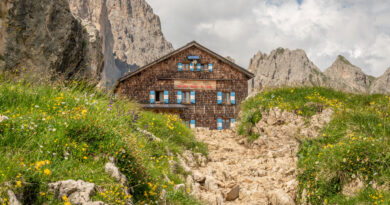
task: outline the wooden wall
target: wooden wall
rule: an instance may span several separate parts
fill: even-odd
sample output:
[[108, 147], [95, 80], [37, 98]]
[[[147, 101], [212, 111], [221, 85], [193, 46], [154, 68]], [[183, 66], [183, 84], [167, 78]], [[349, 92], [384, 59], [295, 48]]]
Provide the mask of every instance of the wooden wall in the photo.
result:
[[[180, 115], [183, 120], [196, 120], [196, 127], [208, 127], [211, 129], [217, 129], [217, 118], [237, 118], [239, 111], [239, 103], [244, 100], [248, 92], [248, 77], [243, 73], [234, 68], [204, 51], [193, 46], [163, 61], [148, 68], [143, 71], [132, 76], [119, 83], [116, 92], [120, 95], [124, 95], [137, 101], [142, 104], [150, 104], [149, 96], [150, 90], [159, 91], [169, 90], [169, 103], [176, 104], [177, 99], [174, 87], [174, 81], [169, 79], [160, 79], [163, 78], [189, 79], [215, 79], [217, 83], [216, 90], [211, 91], [209, 90], [206, 91], [196, 90], [196, 104], [186, 105], [190, 108]], [[213, 71], [196, 71], [196, 67], [193, 71], [178, 71], [177, 64], [180, 62], [184, 64], [189, 64], [190, 62], [186, 57], [190, 55], [195, 55], [200, 56], [199, 63], [204, 64], [213, 63]], [[217, 104], [217, 92], [235, 92], [235, 97], [236, 105], [231, 105]]]

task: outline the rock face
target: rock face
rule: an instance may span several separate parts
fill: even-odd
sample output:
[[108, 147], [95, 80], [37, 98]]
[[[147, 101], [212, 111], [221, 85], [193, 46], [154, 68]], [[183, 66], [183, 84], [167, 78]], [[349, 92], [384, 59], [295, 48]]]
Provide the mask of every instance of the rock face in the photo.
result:
[[369, 76], [364, 73], [361, 69], [353, 65], [343, 56], [339, 55], [336, 60], [329, 68], [324, 71], [324, 74], [329, 78], [328, 82], [328, 86], [337, 90], [340, 90], [348, 92], [368, 92], [371, 84], [372, 83]]
[[381, 76], [376, 79], [373, 83], [370, 90], [370, 93], [375, 93], [390, 94], [390, 68], [388, 68], [386, 72]]
[[[259, 52], [250, 60], [249, 70], [255, 74], [254, 83], [254, 92], [266, 88], [285, 86], [316, 86], [323, 85], [326, 80], [326, 78], [316, 66], [309, 60], [304, 51], [300, 49], [291, 51], [290, 49], [279, 48], [272, 51], [269, 55]], [[249, 89], [252, 86], [250, 82]]]
[[103, 55], [101, 52], [101, 39], [94, 29], [87, 28], [71, 14], [67, 0], [38, 0], [34, 1], [20, 0], [6, 0], [0, 2], [0, 70], [11, 70], [17, 72], [22, 71], [28, 77], [58, 77], [59, 74], [66, 78], [86, 78], [94, 82], [99, 81], [103, 66]]
[[172, 44], [165, 40], [161, 30], [161, 26], [159, 17], [153, 13], [152, 8], [147, 4], [145, 0], [69, 0], [71, 10], [74, 15], [95, 26], [100, 32], [104, 41], [104, 56], [106, 64], [104, 68], [103, 79], [103, 83], [110, 86], [122, 75], [127, 72], [149, 63], [173, 50]]

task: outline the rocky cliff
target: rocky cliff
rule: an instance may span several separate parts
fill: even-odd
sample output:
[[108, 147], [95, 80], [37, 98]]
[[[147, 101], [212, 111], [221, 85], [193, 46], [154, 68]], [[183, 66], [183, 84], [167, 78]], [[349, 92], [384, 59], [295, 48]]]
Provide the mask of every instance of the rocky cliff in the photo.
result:
[[248, 83], [249, 87], [253, 94], [260, 90], [267, 88], [287, 86], [323, 86], [347, 92], [360, 93], [375, 93], [390, 94], [390, 68], [381, 76], [377, 78], [368, 75], [363, 72], [362, 69], [352, 64], [344, 57], [339, 55], [333, 64], [322, 73], [308, 58], [303, 50], [298, 49], [298, 50], [291, 51], [288, 49], [279, 48], [272, 51], [269, 55], [259, 52], [252, 58], [248, 69], [255, 74], [255, 78]]
[[152, 8], [147, 4], [145, 0], [69, 0], [71, 10], [73, 14], [83, 20], [92, 24], [101, 32], [104, 39], [105, 69], [103, 77], [108, 85], [112, 85], [117, 79], [126, 72], [133, 70], [150, 62], [164, 55], [173, 50], [172, 44], [165, 40], [161, 30], [161, 26], [159, 17], [153, 13]]
[[388, 68], [386, 72], [381, 76], [376, 79], [372, 84], [370, 91], [371, 93], [375, 93], [390, 94], [390, 68]]
[[348, 92], [368, 92], [371, 84], [371, 80], [369, 76], [364, 73], [361, 69], [353, 65], [343, 56], [339, 55], [334, 63], [328, 68], [323, 72], [329, 79], [327, 85], [332, 88]]
[[285, 86], [310, 86], [323, 85], [326, 80], [326, 78], [321, 72], [308, 58], [305, 52], [300, 49], [291, 51], [290, 49], [279, 48], [272, 51], [269, 55], [259, 52], [250, 60], [249, 70], [255, 74], [254, 83], [254, 90], [260, 90], [265, 88]]
[[30, 77], [36, 77], [53, 76], [58, 77], [58, 73], [66, 78], [86, 78], [95, 82], [99, 80], [103, 65], [103, 56], [101, 52], [101, 40], [96, 30], [90, 27], [84, 27], [70, 12], [67, 0], [37, 0], [33, 1], [23, 0], [3, 0], [0, 4], [0, 70], [10, 70], [22, 73]]

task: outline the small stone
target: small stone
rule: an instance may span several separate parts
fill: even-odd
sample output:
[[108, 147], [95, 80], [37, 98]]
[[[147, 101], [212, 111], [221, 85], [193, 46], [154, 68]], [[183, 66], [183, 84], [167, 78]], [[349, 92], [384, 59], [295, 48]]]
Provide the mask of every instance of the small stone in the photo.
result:
[[116, 165], [110, 162], [108, 162], [105, 166], [105, 172], [107, 173], [117, 181], [122, 183], [123, 184], [127, 182], [126, 176], [122, 174], [119, 170], [119, 168], [115, 166]]
[[269, 202], [269, 204], [274, 205], [295, 205], [295, 203], [291, 197], [286, 193], [282, 190], [281, 189], [277, 189], [269, 194], [268, 198]]
[[196, 182], [203, 183], [204, 183], [204, 182], [206, 178], [206, 177], [201, 174], [201, 173], [197, 171], [193, 171], [193, 178]]
[[12, 190], [8, 190], [9, 201], [9, 205], [21, 205], [21, 204], [16, 197], [16, 196]]
[[184, 190], [185, 190], [185, 185], [183, 184], [178, 184], [174, 186], [175, 191], [176, 190], [181, 190], [179, 189]]
[[232, 201], [238, 198], [239, 196], [240, 187], [239, 185], [235, 185], [226, 195], [226, 201]]

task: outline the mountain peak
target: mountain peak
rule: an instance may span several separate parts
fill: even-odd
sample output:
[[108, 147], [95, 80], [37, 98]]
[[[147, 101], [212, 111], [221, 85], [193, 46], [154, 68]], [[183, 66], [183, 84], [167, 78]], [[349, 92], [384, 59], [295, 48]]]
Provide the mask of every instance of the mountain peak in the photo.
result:
[[338, 55], [336, 61], [334, 62], [341, 62], [345, 64], [353, 66], [354, 65], [350, 63], [344, 56], [340, 55]]
[[389, 94], [390, 92], [390, 66], [385, 72], [385, 73], [376, 79], [373, 83], [371, 87], [370, 93], [378, 93]]
[[318, 86], [323, 85], [324, 80], [324, 76], [321, 72], [308, 58], [304, 50], [301, 49], [291, 50], [287, 48], [282, 48], [280, 47], [272, 51], [271, 51], [269, 55], [259, 52], [251, 59], [249, 69], [252, 72], [256, 75], [254, 85], [254, 89], [259, 90], [266, 88], [284, 86], [295, 86], [299, 85], [308, 86]]

